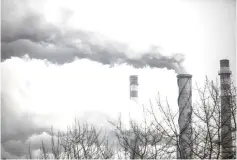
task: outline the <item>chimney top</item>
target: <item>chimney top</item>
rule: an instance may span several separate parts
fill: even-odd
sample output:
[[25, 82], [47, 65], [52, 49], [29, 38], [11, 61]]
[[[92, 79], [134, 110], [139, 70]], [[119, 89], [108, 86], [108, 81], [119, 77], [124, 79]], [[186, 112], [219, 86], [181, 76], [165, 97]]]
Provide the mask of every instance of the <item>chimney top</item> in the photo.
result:
[[178, 73], [177, 78], [192, 78], [192, 75], [190, 74], [179, 74]]
[[130, 85], [138, 85], [138, 76], [136, 75], [130, 75]]
[[229, 67], [229, 60], [227, 59], [224, 59], [220, 60], [220, 67]]

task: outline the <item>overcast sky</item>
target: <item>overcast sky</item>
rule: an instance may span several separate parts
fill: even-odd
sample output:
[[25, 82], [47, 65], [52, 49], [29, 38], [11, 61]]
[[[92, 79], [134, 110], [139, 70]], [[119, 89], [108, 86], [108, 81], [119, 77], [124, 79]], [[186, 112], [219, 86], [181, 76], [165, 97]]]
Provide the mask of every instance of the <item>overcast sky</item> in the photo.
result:
[[[177, 102], [177, 96], [178, 92], [176, 75], [180, 73], [189, 73], [193, 75], [193, 82], [202, 83], [206, 75], [213, 80], [218, 78], [219, 63], [220, 59], [229, 59], [234, 80], [236, 75], [235, 26], [236, 1], [232, 0], [174, 0], [118, 1], [102, 0], [98, 1], [86, 0], [82, 1], [76, 0], [43, 0], [39, 1], [33, 0], [2, 0], [1, 59], [2, 86], [1, 91], [2, 116], [1, 120], [2, 126], [2, 155], [8, 157], [21, 157], [26, 154], [29, 141], [33, 144], [34, 153], [38, 152], [39, 145], [41, 138], [50, 140], [47, 132], [51, 125], [62, 130], [68, 125], [70, 125], [75, 117], [81, 120], [110, 129], [107, 121], [117, 117], [120, 112], [127, 121], [129, 115], [139, 120], [142, 110], [142, 104], [148, 105], [149, 99], [154, 100], [159, 91], [163, 98], [167, 97], [174, 110], [178, 109]], [[137, 74], [139, 83], [139, 104], [129, 100], [129, 74]]]

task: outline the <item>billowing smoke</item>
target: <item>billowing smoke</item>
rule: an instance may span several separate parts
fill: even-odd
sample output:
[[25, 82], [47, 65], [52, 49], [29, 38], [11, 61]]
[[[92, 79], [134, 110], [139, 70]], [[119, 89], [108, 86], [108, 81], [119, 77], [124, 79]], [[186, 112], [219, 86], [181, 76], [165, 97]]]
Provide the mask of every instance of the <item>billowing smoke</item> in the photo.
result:
[[[18, 13], [23, 9], [15, 9], [12, 13], [12, 7], [16, 6], [3, 0], [3, 8], [7, 8], [2, 11], [2, 39], [1, 43], [2, 47], [2, 61], [13, 56], [21, 57], [28, 53], [30, 58], [45, 59], [58, 64], [62, 64], [73, 61], [76, 58], [84, 58], [99, 62], [103, 64], [107, 64], [112, 66], [116, 64], [125, 63], [133, 66], [137, 68], [147, 67], [152, 67], [172, 69], [178, 73], [183, 71], [181, 63], [184, 59], [183, 54], [175, 54], [172, 56], [168, 56], [162, 55], [156, 48], [158, 47], [152, 47], [141, 53], [138, 53], [131, 50], [128, 45], [107, 39], [97, 33], [82, 30], [78, 30], [65, 27], [57, 26], [46, 21], [45, 17], [42, 14], [34, 12], [31, 9], [20, 14]], [[61, 17], [69, 17], [72, 13], [68, 15], [68, 11], [61, 11], [66, 15]], [[24, 5], [16, 5], [19, 7]]]
[[[71, 120], [76, 114], [81, 120], [101, 125], [105, 128], [109, 128], [107, 125], [107, 119], [116, 117], [117, 113], [121, 112], [125, 114], [134, 110], [134, 107], [129, 101], [126, 94], [127, 88], [127, 80], [129, 73], [124, 73], [123, 71], [135, 72], [137, 70], [131, 67], [140, 68], [144, 67], [163, 68], [171, 69], [173, 71], [165, 72], [155, 69], [151, 73], [149, 68], [142, 69], [138, 72], [145, 75], [143, 81], [141, 77], [141, 97], [143, 92], [144, 100], [155, 94], [157, 89], [164, 87], [165, 79], [162, 80], [159, 76], [161, 74], [171, 81], [174, 74], [173, 70], [180, 73], [183, 69], [181, 64], [184, 59], [183, 54], [175, 54], [171, 56], [162, 55], [157, 47], [153, 46], [142, 52], [135, 52], [128, 45], [114, 41], [108, 39], [99, 34], [88, 31], [69, 28], [66, 23], [72, 12], [67, 10], [62, 10], [62, 25], [56, 25], [48, 22], [44, 15], [34, 10], [30, 9], [29, 3], [38, 3], [38, 1], [24, 0], [20, 1], [16, 0], [2, 0], [1, 57], [3, 62], [1, 63], [2, 71], [2, 83], [1, 94], [2, 114], [1, 118], [2, 124], [1, 147], [2, 157], [18, 158], [28, 154], [28, 143], [31, 139], [32, 149], [34, 150], [38, 149], [41, 142], [41, 137], [50, 137], [46, 134], [50, 129], [50, 124], [57, 128], [71, 124]], [[113, 66], [117, 64], [129, 64], [119, 66], [109, 69], [107, 65]], [[44, 63], [43, 59], [62, 65], [56, 65], [49, 63]], [[141, 117], [137, 108], [134, 117]], [[119, 82], [120, 86], [114, 86], [114, 82]], [[162, 89], [165, 91], [171, 90], [166, 87]], [[29, 55], [24, 58], [17, 58], [25, 55]], [[150, 86], [146, 84], [148, 78]], [[29, 62], [26, 57], [32, 58]], [[92, 102], [90, 97], [95, 97]], [[111, 99], [111, 93], [115, 94]], [[157, 88], [153, 84], [158, 84]], [[94, 88], [93, 93], [90, 88]], [[90, 76], [86, 73], [92, 73]], [[85, 82], [91, 86], [85, 85]], [[173, 88], [170, 84], [168, 87]], [[97, 79], [96, 83], [93, 79]], [[100, 91], [104, 91], [103, 95]], [[75, 60], [77, 58], [82, 60]], [[157, 73], [155, 76], [153, 72]]]

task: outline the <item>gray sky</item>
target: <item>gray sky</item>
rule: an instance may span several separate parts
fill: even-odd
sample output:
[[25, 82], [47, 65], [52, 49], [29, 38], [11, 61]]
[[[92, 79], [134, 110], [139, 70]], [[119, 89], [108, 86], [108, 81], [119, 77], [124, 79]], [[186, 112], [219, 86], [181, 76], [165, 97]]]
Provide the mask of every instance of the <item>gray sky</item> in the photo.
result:
[[[104, 127], [109, 128], [106, 121], [115, 117], [121, 112], [126, 122], [130, 112], [135, 119], [141, 118], [142, 104], [148, 104], [149, 99], [154, 99], [159, 90], [164, 99], [166, 95], [174, 109], [177, 109], [177, 73], [189, 73], [193, 75], [193, 82], [201, 83], [206, 75], [211, 79], [218, 78], [219, 60], [226, 58], [230, 60], [231, 69], [234, 77], [236, 76], [235, 27], [235, 20], [236, 2], [232, 0], [199, 0], [189, 1], [185, 0], [141, 1], [129, 0], [111, 1], [107, 0], [95, 1], [89, 0], [85, 1], [71, 0], [43, 0], [39, 1], [27, 0], [2, 0], [1, 59], [2, 82], [1, 96], [2, 108], [2, 153], [7, 156], [20, 157], [27, 153], [27, 145], [30, 140], [34, 143], [35, 153], [42, 137], [50, 138], [47, 132], [51, 125], [62, 130], [72, 122], [74, 117]], [[128, 83], [129, 74], [139, 74], [139, 105], [135, 104], [129, 100]]]

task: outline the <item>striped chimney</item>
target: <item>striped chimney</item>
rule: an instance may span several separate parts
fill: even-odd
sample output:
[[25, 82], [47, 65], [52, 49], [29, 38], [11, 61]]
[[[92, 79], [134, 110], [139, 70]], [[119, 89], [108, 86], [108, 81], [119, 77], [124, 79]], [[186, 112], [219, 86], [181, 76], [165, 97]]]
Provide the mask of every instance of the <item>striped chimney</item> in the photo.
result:
[[130, 78], [130, 99], [136, 101], [137, 103], [138, 99], [138, 76], [136, 75], [131, 75]]
[[178, 80], [179, 94], [178, 99], [179, 113], [179, 117], [178, 122], [180, 131], [179, 136], [179, 143], [177, 146], [177, 154], [178, 158], [185, 159], [192, 159], [192, 146], [193, 148], [192, 139], [192, 123], [191, 125], [192, 119], [192, 75], [188, 74], [181, 74], [177, 75]]

